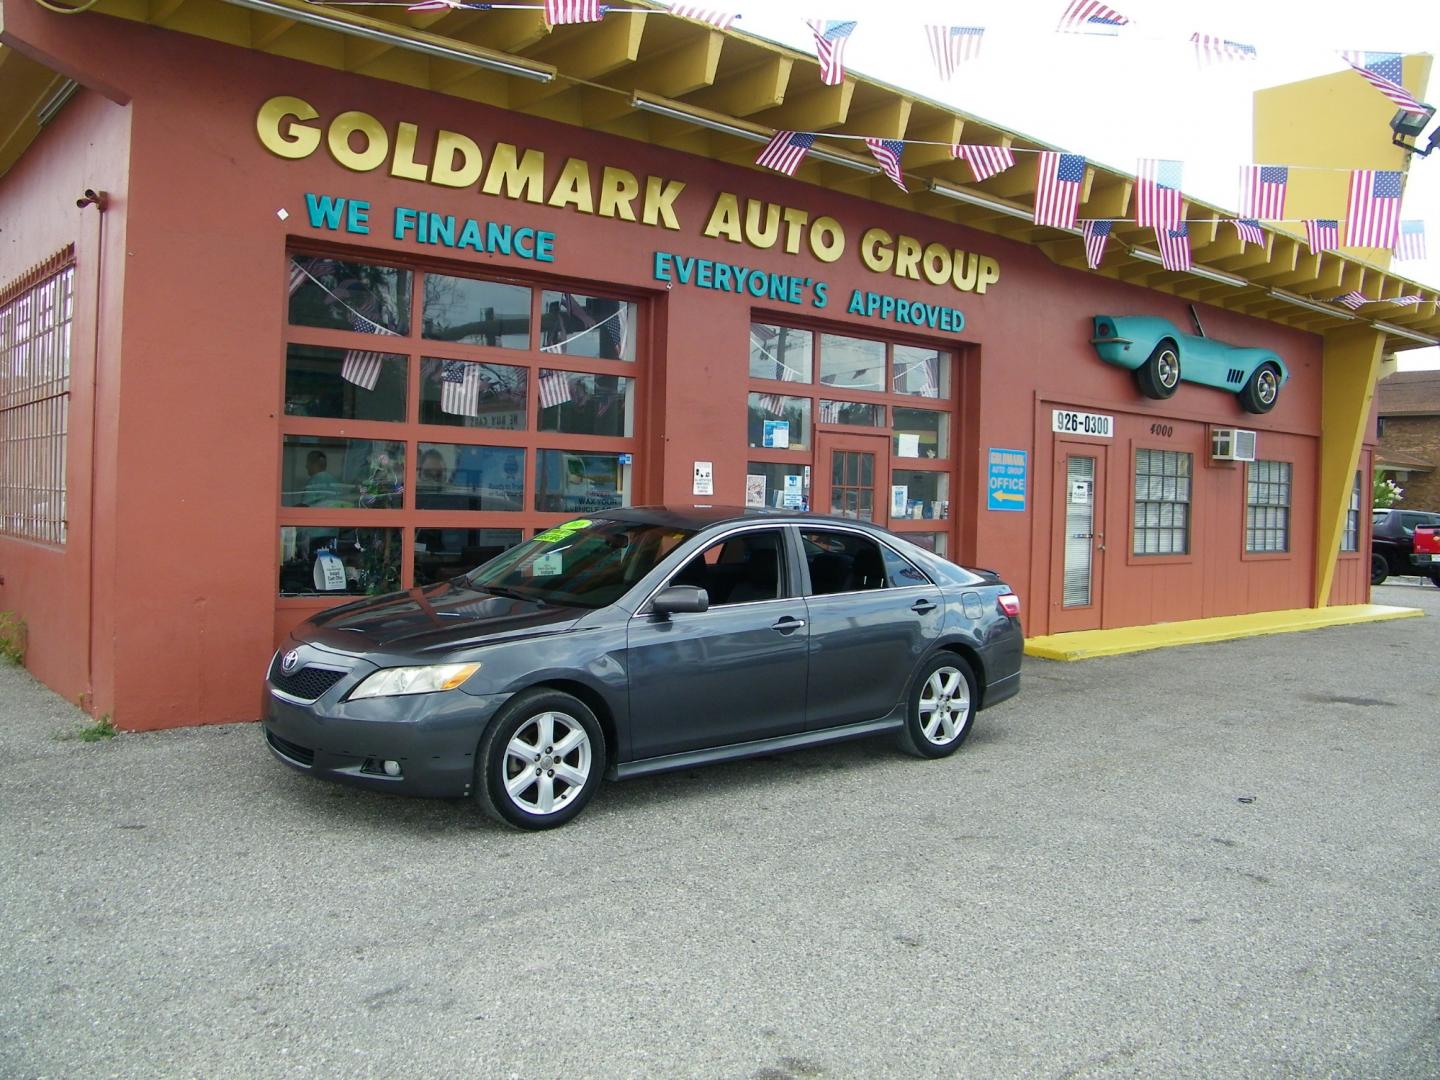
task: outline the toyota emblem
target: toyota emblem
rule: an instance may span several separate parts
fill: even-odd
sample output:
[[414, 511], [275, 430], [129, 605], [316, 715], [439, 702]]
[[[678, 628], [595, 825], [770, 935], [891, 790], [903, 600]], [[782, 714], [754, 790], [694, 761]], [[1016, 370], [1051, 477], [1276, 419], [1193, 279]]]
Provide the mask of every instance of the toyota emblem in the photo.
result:
[[293, 674], [299, 665], [299, 655], [298, 650], [290, 650], [283, 658], [281, 664], [281, 670], [285, 675]]

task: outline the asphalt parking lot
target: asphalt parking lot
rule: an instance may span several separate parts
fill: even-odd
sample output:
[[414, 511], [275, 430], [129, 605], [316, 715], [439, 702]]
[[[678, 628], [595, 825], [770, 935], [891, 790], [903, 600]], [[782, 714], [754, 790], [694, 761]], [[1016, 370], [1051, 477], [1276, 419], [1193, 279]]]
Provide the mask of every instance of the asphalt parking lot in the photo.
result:
[[465, 802], [396, 800], [316, 782], [272, 761], [253, 724], [124, 736], [92, 744], [68, 739], [87, 719], [18, 670], [0, 668], [0, 926], [0, 1074], [4, 1077], [909, 1077], [1434, 1077], [1440, 1074], [1440, 770], [1440, 588], [1400, 582], [1375, 589], [1375, 602], [1425, 608], [1427, 617], [1065, 664], [1027, 659], [1021, 696], [984, 714], [961, 753], [941, 762], [915, 762], [878, 740], [606, 786], [576, 823], [545, 835], [504, 831]]

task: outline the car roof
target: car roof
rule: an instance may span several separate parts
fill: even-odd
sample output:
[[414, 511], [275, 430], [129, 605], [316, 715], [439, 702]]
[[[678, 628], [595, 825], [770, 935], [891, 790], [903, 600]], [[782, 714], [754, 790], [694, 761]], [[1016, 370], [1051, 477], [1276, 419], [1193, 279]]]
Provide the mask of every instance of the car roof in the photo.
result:
[[697, 531], [719, 524], [750, 522], [764, 522], [776, 524], [840, 524], [871, 529], [880, 528], [871, 523], [850, 519], [798, 511], [711, 504], [696, 504], [688, 506], [664, 505], [612, 508], [586, 516]]

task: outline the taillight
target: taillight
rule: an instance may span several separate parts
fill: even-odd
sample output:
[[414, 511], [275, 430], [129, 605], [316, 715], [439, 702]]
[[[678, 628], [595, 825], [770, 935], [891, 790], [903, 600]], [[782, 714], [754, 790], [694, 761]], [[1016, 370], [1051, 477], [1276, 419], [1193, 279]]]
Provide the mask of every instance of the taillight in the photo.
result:
[[999, 595], [998, 600], [999, 604], [1003, 612], [1009, 617], [1016, 618], [1020, 617], [1021, 605], [1019, 597], [1013, 593], [1006, 593]]

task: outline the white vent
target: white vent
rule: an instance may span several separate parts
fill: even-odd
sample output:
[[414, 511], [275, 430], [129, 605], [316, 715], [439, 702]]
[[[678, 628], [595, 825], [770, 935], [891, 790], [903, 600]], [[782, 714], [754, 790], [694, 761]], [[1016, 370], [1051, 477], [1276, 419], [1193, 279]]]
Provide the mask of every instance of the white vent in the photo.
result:
[[1255, 460], [1257, 437], [1256, 432], [1248, 430], [1227, 428], [1213, 428], [1212, 433], [1212, 458], [1218, 460], [1241, 461], [1250, 462]]

